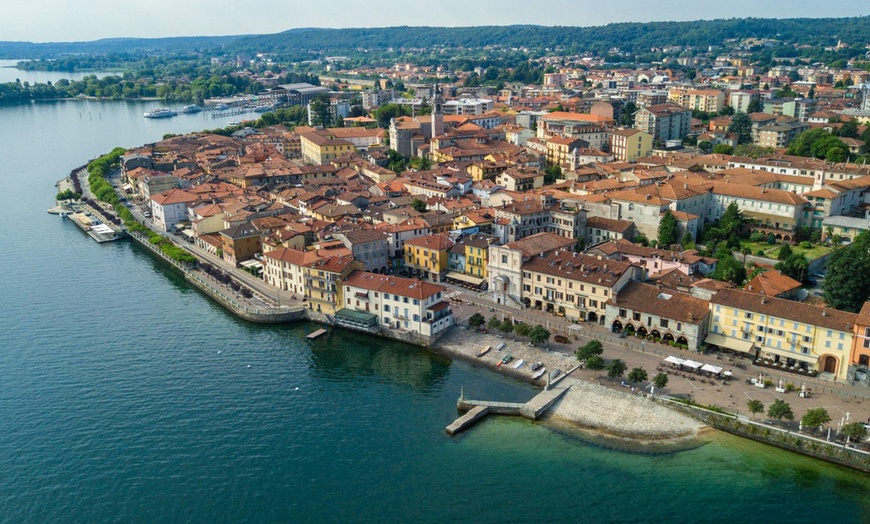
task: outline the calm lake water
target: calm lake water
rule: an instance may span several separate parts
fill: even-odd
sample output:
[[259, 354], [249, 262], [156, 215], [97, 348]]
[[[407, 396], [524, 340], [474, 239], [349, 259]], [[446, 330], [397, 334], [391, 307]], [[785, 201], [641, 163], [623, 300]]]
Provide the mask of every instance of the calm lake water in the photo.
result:
[[74, 72], [70, 73], [66, 72], [30, 71], [19, 70], [14, 67], [20, 60], [0, 60], [0, 83], [14, 82], [19, 79], [22, 82], [38, 83], [55, 82], [61, 79], [78, 80], [87, 75], [95, 75], [99, 77], [121, 73], [101, 72]]
[[157, 140], [167, 132], [187, 132], [216, 126], [202, 114], [151, 121], [141, 117], [154, 103], [76, 101], [0, 108], [0, 320], [0, 522], [445, 522], [610, 521], [689, 522], [860, 522], [868, 513], [867, 476], [722, 434], [696, 450], [660, 455], [641, 455], [602, 448], [524, 420], [492, 418], [458, 438], [447, 437], [443, 428], [456, 417], [455, 402], [461, 386], [473, 394], [501, 400], [525, 400], [535, 393], [529, 386], [412, 347], [335, 330], [311, 344], [303, 338], [312, 325], [258, 326], [237, 320], [187, 284], [179, 276], [128, 241], [99, 246], [71, 224], [44, 212], [53, 204], [54, 184], [74, 167], [116, 146], [130, 147]]

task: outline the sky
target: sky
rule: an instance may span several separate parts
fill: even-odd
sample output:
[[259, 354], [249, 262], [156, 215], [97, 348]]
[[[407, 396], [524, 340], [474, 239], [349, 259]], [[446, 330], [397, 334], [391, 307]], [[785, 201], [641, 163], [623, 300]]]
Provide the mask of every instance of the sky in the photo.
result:
[[779, 18], [864, 16], [870, 14], [870, 3], [866, 0], [837, 0], [820, 7], [818, 0], [608, 0], [476, 0], [468, 1], [438, 0], [426, 2], [399, 0], [134, 0], [0, 0], [0, 41], [64, 42], [116, 37], [146, 37], [257, 34], [275, 33], [298, 27], [379, 27], [405, 25], [460, 26], [527, 24], [575, 26], [590, 26], [629, 21], [689, 20], [743, 17]]

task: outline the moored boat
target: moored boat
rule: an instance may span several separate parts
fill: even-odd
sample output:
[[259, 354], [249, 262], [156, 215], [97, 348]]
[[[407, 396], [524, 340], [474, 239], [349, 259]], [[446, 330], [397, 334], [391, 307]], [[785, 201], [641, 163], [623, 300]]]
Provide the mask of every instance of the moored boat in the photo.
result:
[[497, 364], [497, 368], [509, 362], [513, 359], [512, 355], [508, 354]]
[[531, 370], [533, 371], [537, 371], [543, 367], [543, 363], [541, 362], [536, 362], [531, 365]]
[[477, 357], [481, 357], [488, 353], [491, 349], [491, 345], [487, 345], [477, 351]]
[[518, 369], [522, 368], [525, 363], [524, 359], [520, 359], [512, 366], [514, 369]]
[[145, 112], [144, 115], [145, 118], [150, 118], [154, 119], [172, 117], [177, 115], [177, 112], [172, 110], [168, 108], [158, 108], [153, 110]]
[[546, 371], [546, 368], [542, 367], [536, 371], [532, 376], [533, 381], [542, 377]]
[[559, 369], [554, 369], [550, 374], [550, 380], [552, 380], [559, 376], [561, 372], [561, 370]]
[[195, 113], [203, 111], [201, 110], [203, 109], [199, 106], [194, 104], [192, 105], [187, 105], [182, 108], [181, 112], [184, 113]]

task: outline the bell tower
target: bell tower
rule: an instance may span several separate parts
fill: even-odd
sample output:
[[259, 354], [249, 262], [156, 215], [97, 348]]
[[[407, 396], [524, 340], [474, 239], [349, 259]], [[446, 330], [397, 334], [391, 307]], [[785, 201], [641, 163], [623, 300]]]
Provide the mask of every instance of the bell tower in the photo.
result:
[[444, 133], [443, 103], [443, 99], [440, 92], [439, 85], [436, 83], [434, 87], [432, 103], [431, 123], [432, 133], [432, 138], [436, 137]]

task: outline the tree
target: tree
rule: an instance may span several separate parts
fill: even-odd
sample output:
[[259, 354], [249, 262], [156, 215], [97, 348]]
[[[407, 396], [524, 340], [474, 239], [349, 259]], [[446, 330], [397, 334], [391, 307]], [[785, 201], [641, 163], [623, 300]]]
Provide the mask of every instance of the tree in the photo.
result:
[[530, 325], [523, 323], [519, 323], [514, 327], [514, 331], [518, 336], [525, 337], [529, 336], [532, 329]]
[[558, 165], [553, 165], [545, 169], [545, 179], [544, 177], [545, 184], [552, 184], [556, 182], [556, 180], [562, 177], [562, 168]]
[[330, 100], [328, 96], [322, 93], [309, 103], [311, 119], [310, 125], [315, 126], [329, 127], [332, 123], [330, 112]]
[[822, 285], [823, 297], [829, 306], [833, 308], [857, 313], [870, 296], [870, 279], [866, 278], [870, 271], [870, 233], [863, 232], [858, 235], [853, 243], [846, 247], [837, 248], [830, 256], [826, 268], [827, 277]]
[[593, 355], [585, 361], [584, 367], [591, 370], [601, 370], [605, 368], [605, 362], [602, 357], [597, 355]]
[[840, 432], [847, 437], [847, 443], [851, 438], [856, 440], [864, 438], [869, 434], [863, 423], [858, 422], [854, 422], [844, 425]]
[[622, 376], [625, 372], [627, 368], [626, 364], [620, 359], [613, 359], [607, 366], [607, 376], [613, 380]]
[[485, 318], [479, 311], [469, 317], [468, 321], [468, 325], [474, 329], [478, 329], [482, 327], [486, 322]]
[[752, 123], [751, 119], [747, 113], [739, 112], [732, 117], [732, 120], [729, 126], [728, 131], [737, 135], [738, 139], [738, 144], [747, 144], [752, 142]]
[[501, 320], [499, 319], [497, 315], [493, 315], [488, 321], [487, 324], [487, 328], [491, 330], [496, 330], [500, 329], [501, 325]]
[[646, 381], [648, 377], [647, 372], [643, 368], [637, 367], [631, 370], [628, 375], [628, 379], [632, 382], [636, 383], [640, 383]]
[[507, 335], [514, 331], [514, 325], [512, 320], [507, 318], [503, 321], [502, 321], [498, 329]]
[[802, 425], [806, 428], [814, 430], [814, 431], [819, 429], [824, 425], [831, 421], [831, 419], [826, 409], [822, 407], [819, 408], [809, 409], [804, 415], [801, 420]]
[[736, 285], [742, 284], [746, 277], [746, 270], [743, 264], [736, 259], [732, 254], [729, 253], [725, 256], [718, 259], [717, 265], [710, 277], [716, 280], [734, 283]]
[[529, 336], [530, 340], [533, 344], [538, 345], [546, 343], [550, 339], [551, 334], [548, 330], [539, 324], [537, 325], [530, 331]]
[[576, 353], [577, 358], [582, 361], [587, 360], [591, 357], [597, 355], [601, 355], [603, 352], [603, 347], [601, 343], [597, 340], [590, 340], [589, 342], [579, 348]]
[[791, 254], [789, 257], [773, 266], [783, 274], [800, 282], [802, 282], [808, 272], [809, 262], [804, 254]]
[[654, 386], [659, 389], [663, 389], [667, 386], [669, 378], [667, 374], [663, 373], [659, 373], [654, 377], [653, 382]]
[[786, 259], [793, 254], [790, 246], [787, 242], [780, 247], [777, 255], [777, 259], [781, 261]]
[[717, 154], [728, 155], [733, 155], [734, 149], [731, 145], [725, 144], [717, 144], [713, 149], [713, 153]]
[[836, 137], [821, 128], [809, 130], [801, 133], [792, 141], [787, 150], [787, 154], [792, 155], [825, 159], [832, 161], [840, 161], [849, 157], [849, 151], [848, 146]]
[[426, 212], [427, 208], [427, 203], [419, 199], [414, 199], [412, 202], [412, 208], [417, 211], [421, 213], [422, 213]]
[[851, 138], [858, 138], [858, 131], [857, 120], [851, 119], [841, 124], [840, 128], [836, 132], [835, 134], [840, 137]]
[[778, 399], [773, 402], [768, 409], [767, 415], [770, 417], [781, 421], [783, 419], [790, 420], [794, 420], [794, 414], [789, 404], [782, 400]]
[[698, 149], [703, 153], [708, 154], [712, 152], [713, 148], [713, 144], [709, 141], [703, 140], [704, 141], [699, 141], [697, 144]]
[[748, 409], [751, 415], [754, 420], [755, 415], [759, 413], [764, 413], [764, 407], [763, 403], [759, 400], [751, 399], [747, 401], [747, 405]]
[[669, 209], [661, 217], [658, 230], [658, 242], [660, 246], [669, 246], [677, 242], [678, 238], [678, 226], [677, 221], [673, 214]]

